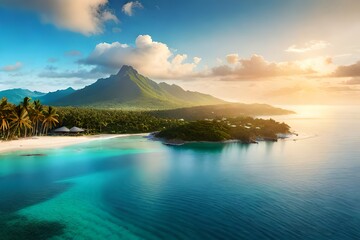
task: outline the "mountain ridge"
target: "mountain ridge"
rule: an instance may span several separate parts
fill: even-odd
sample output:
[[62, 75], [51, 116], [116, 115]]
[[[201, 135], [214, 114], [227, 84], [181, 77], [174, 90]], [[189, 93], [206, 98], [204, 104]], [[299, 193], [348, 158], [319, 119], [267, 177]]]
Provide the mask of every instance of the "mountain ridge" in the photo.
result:
[[106, 107], [132, 109], [169, 109], [178, 107], [207, 105], [224, 103], [226, 102], [207, 94], [183, 90], [179, 85], [170, 85], [166, 83], [158, 83], [140, 74], [131, 66], [124, 65], [116, 75], [111, 75], [110, 77], [98, 79], [96, 82], [60, 99], [56, 102], [50, 103], [59, 106], [77, 106]]
[[66, 88], [68, 89], [59, 90], [52, 92], [50, 92], [43, 96], [39, 98], [40, 101], [44, 103], [50, 103], [56, 101], [57, 101], [61, 98], [69, 95], [76, 91], [76, 90], [71, 87]]
[[5, 97], [9, 100], [8, 101], [12, 103], [19, 104], [25, 97], [29, 97], [33, 100], [39, 100], [44, 104], [48, 104], [70, 94], [71, 93], [75, 91], [77, 91], [70, 87], [69, 88], [46, 93], [37, 91], [32, 91], [28, 89], [20, 88], [9, 89], [1, 91], [0, 92], [0, 99], [4, 97]]
[[227, 102], [207, 94], [185, 90], [176, 84], [158, 83], [140, 74], [131, 66], [123, 65], [116, 75], [111, 75], [107, 78], [99, 78], [96, 82], [78, 90], [69, 87], [69, 88], [46, 93], [39, 92], [26, 89], [12, 89], [0, 91], [0, 98], [7, 97], [10, 102], [16, 103], [20, 103], [24, 97], [29, 97], [35, 100], [39, 99], [44, 104], [59, 106], [79, 106], [103, 108], [118, 108], [130, 110], [154, 110], [169, 109], [185, 107], [220, 104]]
[[59, 106], [79, 106], [103, 108], [118, 108], [132, 110], [153, 110], [170, 109], [184, 107], [221, 104], [226, 103], [225, 101], [214, 97], [208, 94], [192, 91], [185, 90], [176, 84], [158, 83], [140, 74], [131, 66], [123, 65], [116, 75], [111, 75], [107, 78], [100, 78], [94, 83], [76, 91], [70, 87], [66, 89], [45, 93], [35, 91], [31, 91], [27, 89], [12, 89], [0, 91], [0, 97], [7, 97], [10, 102], [17, 103], [21, 102], [24, 97], [29, 97], [35, 100], [39, 99], [44, 104]]
[[42, 92], [36, 91], [32, 91], [27, 89], [21, 88], [15, 88], [13, 89], [9, 89], [1, 91], [0, 92], [0, 99], [4, 97], [6, 97], [7, 98], [9, 102], [15, 103], [17, 104], [23, 101], [24, 97], [29, 97], [33, 99], [37, 99], [47, 94]]

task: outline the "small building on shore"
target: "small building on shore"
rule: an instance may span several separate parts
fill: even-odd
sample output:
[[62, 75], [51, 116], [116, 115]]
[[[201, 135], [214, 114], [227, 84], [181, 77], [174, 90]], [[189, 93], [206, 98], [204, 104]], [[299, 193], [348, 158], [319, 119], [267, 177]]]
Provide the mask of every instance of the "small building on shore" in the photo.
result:
[[71, 134], [72, 133], [77, 134], [79, 133], [82, 133], [86, 130], [77, 127], [75, 126], [73, 127], [69, 130]]
[[70, 129], [66, 128], [68, 127], [63, 126], [63, 127], [58, 128], [52, 131], [55, 133], [59, 134], [63, 134], [70, 133]]
[[79, 134], [85, 132], [85, 130], [81, 128], [75, 126], [70, 129], [66, 128], [68, 127], [63, 126], [63, 127], [58, 128], [52, 131], [54, 134], [61, 135], [70, 135]]

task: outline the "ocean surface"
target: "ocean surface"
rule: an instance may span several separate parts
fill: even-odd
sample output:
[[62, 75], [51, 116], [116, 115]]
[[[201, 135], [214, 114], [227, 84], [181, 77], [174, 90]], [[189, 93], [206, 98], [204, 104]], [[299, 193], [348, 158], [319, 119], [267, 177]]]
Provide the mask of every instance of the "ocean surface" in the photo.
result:
[[[316, 240], [329, 239], [360, 239], [360, 107], [334, 107], [312, 106], [299, 107], [287, 106], [298, 114], [273, 118], [288, 123], [300, 135], [294, 139], [287, 139], [275, 143], [263, 142], [251, 145], [235, 143], [193, 144], [175, 147], [168, 146], [139, 136], [96, 141], [57, 149], [13, 152], [0, 154], [0, 239], [193, 239], [312, 239]], [[25, 154], [40, 154], [35, 156], [21, 156]]]

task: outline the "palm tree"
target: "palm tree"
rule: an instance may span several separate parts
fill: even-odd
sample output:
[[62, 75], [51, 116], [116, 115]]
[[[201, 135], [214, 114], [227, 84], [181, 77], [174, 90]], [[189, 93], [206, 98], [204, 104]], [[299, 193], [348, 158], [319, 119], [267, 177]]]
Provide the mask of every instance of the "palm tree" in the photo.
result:
[[32, 128], [31, 123], [31, 121], [25, 108], [23, 108], [19, 106], [17, 106], [12, 112], [11, 116], [10, 117], [10, 126], [14, 133], [17, 132], [17, 136], [21, 137], [21, 130], [25, 129], [24, 130], [24, 135], [26, 138], [27, 134], [27, 130]]
[[39, 127], [39, 123], [43, 121], [44, 117], [43, 111], [43, 106], [40, 102], [40, 100], [35, 100], [31, 118], [33, 125], [33, 134], [38, 135]]
[[99, 124], [99, 129], [100, 131], [98, 132], [102, 133], [102, 127], [107, 127], [108, 123], [105, 121], [100, 121]]
[[25, 97], [21, 103], [20, 102], [21, 107], [27, 111], [29, 114], [29, 112], [31, 108], [31, 98], [27, 97]]
[[10, 127], [9, 120], [10, 120], [9, 117], [12, 107], [12, 105], [7, 102], [9, 101], [5, 98], [2, 98], [1, 102], [0, 103], [0, 130], [2, 131], [2, 135], [4, 138], [8, 138], [9, 134]]
[[53, 107], [49, 106], [48, 108], [48, 112], [47, 110], [44, 115], [44, 119], [42, 123], [43, 129], [43, 133], [47, 134], [49, 129], [51, 129], [56, 126], [59, 122], [58, 119], [58, 115]]

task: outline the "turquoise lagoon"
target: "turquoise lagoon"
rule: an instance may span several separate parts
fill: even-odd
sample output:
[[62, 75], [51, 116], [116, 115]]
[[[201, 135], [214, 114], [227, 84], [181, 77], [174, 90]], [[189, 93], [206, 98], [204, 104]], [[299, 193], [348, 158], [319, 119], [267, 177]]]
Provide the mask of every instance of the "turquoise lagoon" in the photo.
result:
[[[300, 134], [296, 141], [289, 139], [275, 143], [243, 144], [236, 143], [220, 144], [192, 144], [179, 147], [172, 147], [138, 136], [97, 141], [57, 149], [13, 152], [0, 155], [0, 239], [282, 239], [286, 240], [293, 239], [360, 239], [360, 110], [356, 107], [330, 107], [308, 106], [304, 107], [287, 107], [295, 110], [299, 114], [276, 118], [287, 123]], [[20, 156], [24, 154], [41, 154], [37, 156]]]

